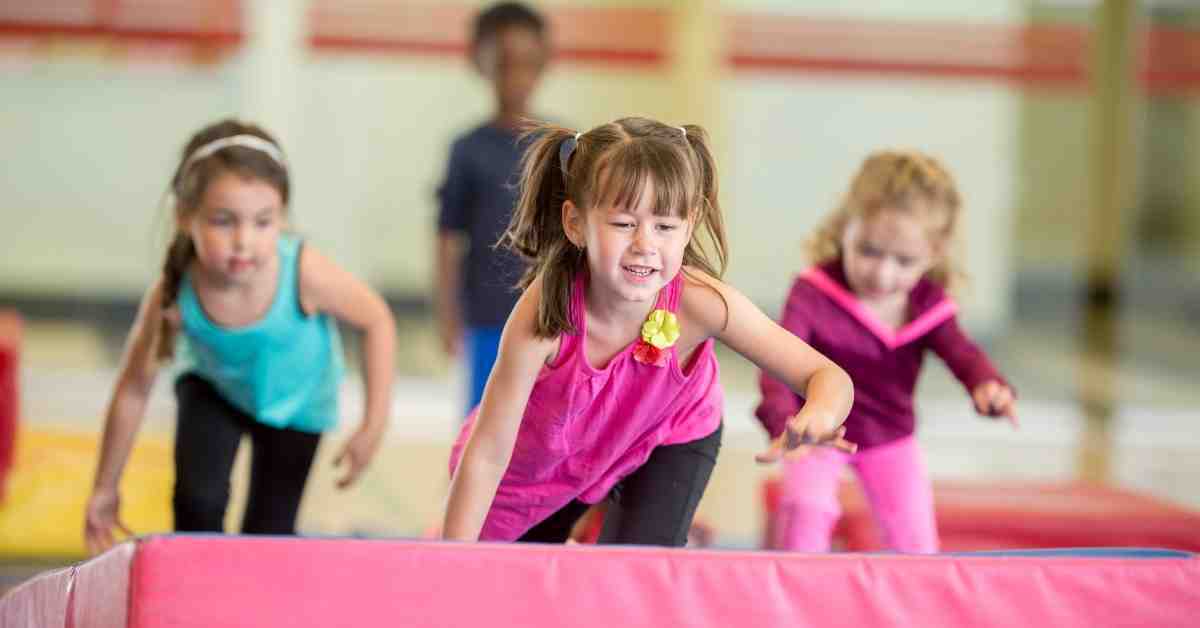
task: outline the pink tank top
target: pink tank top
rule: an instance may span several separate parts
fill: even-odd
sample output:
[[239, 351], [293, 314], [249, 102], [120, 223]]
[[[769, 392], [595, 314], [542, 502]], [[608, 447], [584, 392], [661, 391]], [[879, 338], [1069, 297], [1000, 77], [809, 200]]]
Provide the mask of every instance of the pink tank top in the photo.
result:
[[[586, 335], [586, 272], [580, 272], [573, 281], [570, 314], [576, 333], [561, 335], [559, 352], [552, 363], [542, 367], [531, 393], [519, 430], [510, 462], [481, 531], [480, 540], [512, 541], [576, 498], [589, 504], [602, 500], [616, 483], [645, 463], [655, 446], [693, 441], [711, 434], [721, 423], [724, 400], [711, 338], [696, 348], [687, 366], [680, 363], [675, 347], [670, 347], [667, 364], [660, 366], [639, 362], [633, 358], [634, 342], [613, 357], [604, 369], [596, 369], [587, 362], [584, 346]], [[684, 283], [680, 272], [660, 293], [655, 307], [676, 312]], [[450, 469], [453, 474], [477, 416], [478, 408], [469, 415], [451, 451]]]

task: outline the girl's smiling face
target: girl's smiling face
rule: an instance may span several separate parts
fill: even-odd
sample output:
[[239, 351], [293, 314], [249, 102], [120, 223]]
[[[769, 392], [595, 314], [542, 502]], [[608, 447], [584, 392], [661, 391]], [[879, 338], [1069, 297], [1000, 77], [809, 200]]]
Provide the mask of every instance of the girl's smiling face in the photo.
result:
[[648, 178], [633, 206], [596, 207], [584, 210], [569, 201], [563, 204], [564, 229], [573, 244], [584, 248], [593, 289], [600, 289], [598, 296], [608, 296], [618, 301], [633, 302], [653, 301], [661, 289], [677, 275], [683, 264], [684, 252], [691, 237], [692, 225], [685, 217], [670, 215], [656, 215], [654, 182]]

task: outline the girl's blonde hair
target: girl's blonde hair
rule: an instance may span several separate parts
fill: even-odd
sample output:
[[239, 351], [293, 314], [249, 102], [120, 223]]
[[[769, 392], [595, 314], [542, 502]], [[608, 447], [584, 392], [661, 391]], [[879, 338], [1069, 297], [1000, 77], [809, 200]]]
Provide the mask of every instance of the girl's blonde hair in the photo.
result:
[[949, 290], [957, 288], [963, 279], [956, 253], [955, 240], [961, 212], [961, 198], [953, 177], [936, 158], [914, 150], [884, 150], [869, 154], [853, 179], [840, 205], [823, 220], [805, 246], [810, 263], [819, 264], [838, 258], [843, 254], [841, 242], [846, 225], [855, 217], [869, 219], [882, 210], [899, 210], [916, 216], [924, 222], [929, 236], [941, 253], [937, 262], [926, 274], [927, 278]]
[[[162, 308], [166, 309], [175, 303], [183, 277], [195, 256], [195, 248], [191, 237], [179, 227], [199, 208], [208, 185], [224, 172], [233, 172], [245, 177], [263, 181], [275, 188], [280, 194], [285, 211], [289, 200], [290, 184], [286, 166], [279, 157], [283, 154], [274, 138], [260, 127], [235, 120], [227, 119], [207, 126], [193, 135], [184, 147], [170, 184], [170, 196], [174, 203], [175, 233], [166, 253], [162, 270]], [[196, 151], [225, 138], [241, 139], [234, 136], [254, 136], [269, 143], [265, 148], [276, 147], [273, 153], [247, 145], [228, 145], [201, 156]], [[174, 352], [174, 339], [170, 323], [164, 318], [159, 328], [157, 340], [157, 357], [162, 360], [170, 359]]]
[[532, 123], [525, 136], [531, 143], [522, 160], [520, 196], [510, 224], [500, 242], [532, 262], [518, 286], [524, 290], [540, 275], [542, 279], [542, 297], [534, 333], [549, 338], [575, 331], [569, 314], [571, 284], [576, 274], [586, 266], [586, 253], [570, 243], [562, 227], [562, 206], [567, 199], [583, 210], [598, 207], [633, 207], [639, 203], [647, 182], [653, 182], [655, 214], [683, 217], [693, 224], [692, 238], [685, 247], [683, 263], [720, 278], [727, 262], [726, 235], [718, 199], [717, 176], [706, 132], [699, 126], [672, 127], [650, 119], [633, 117], [616, 120], [580, 134], [556, 125]]

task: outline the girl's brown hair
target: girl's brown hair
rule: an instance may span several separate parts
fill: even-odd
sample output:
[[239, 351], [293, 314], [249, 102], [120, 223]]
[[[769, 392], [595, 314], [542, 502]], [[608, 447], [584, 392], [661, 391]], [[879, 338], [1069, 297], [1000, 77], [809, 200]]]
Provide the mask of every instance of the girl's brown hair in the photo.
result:
[[[229, 172], [266, 182], [278, 191], [286, 208], [289, 199], [290, 185], [286, 165], [270, 153], [253, 147], [236, 144], [220, 148], [203, 157], [192, 159], [193, 154], [202, 147], [220, 139], [240, 135], [254, 136], [275, 145], [278, 155], [282, 154], [275, 139], [260, 127], [235, 120], [227, 119], [201, 129], [185, 145], [170, 184], [170, 195], [174, 204], [175, 234], [166, 254], [162, 271], [162, 306], [164, 310], [176, 302], [182, 278], [195, 256], [195, 248], [190, 236], [181, 227], [199, 208], [208, 185], [222, 173]], [[158, 333], [158, 357], [165, 360], [173, 356], [174, 340], [170, 324], [164, 317]]]
[[540, 275], [542, 279], [542, 296], [534, 333], [549, 338], [575, 331], [569, 316], [571, 282], [586, 264], [586, 253], [571, 244], [562, 227], [562, 206], [567, 199], [583, 210], [598, 207], [630, 207], [639, 204], [647, 182], [653, 182], [655, 214], [685, 217], [694, 227], [682, 262], [718, 278], [723, 274], [728, 258], [724, 224], [718, 200], [717, 177], [707, 134], [700, 126], [673, 127], [650, 119], [633, 117], [616, 120], [580, 134], [556, 125], [532, 123], [525, 136], [531, 144], [523, 156], [519, 199], [509, 226], [500, 242], [532, 262], [518, 286], [524, 290]]
[[885, 150], [870, 154], [861, 165], [840, 205], [824, 219], [806, 245], [809, 261], [820, 265], [843, 255], [841, 243], [846, 225], [855, 217], [870, 218], [884, 208], [912, 213], [924, 221], [930, 238], [942, 252], [936, 264], [926, 273], [926, 277], [949, 290], [955, 289], [963, 277], [955, 252], [954, 242], [962, 208], [961, 198], [953, 178], [938, 160], [921, 152], [912, 150]]

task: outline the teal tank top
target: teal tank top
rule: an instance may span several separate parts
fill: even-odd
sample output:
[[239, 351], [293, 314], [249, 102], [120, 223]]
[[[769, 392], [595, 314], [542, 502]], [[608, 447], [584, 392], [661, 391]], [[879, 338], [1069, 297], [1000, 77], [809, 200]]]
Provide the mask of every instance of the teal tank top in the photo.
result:
[[183, 326], [176, 364], [178, 374], [195, 374], [209, 381], [228, 402], [265, 425], [313, 433], [323, 432], [336, 424], [338, 413], [338, 392], [344, 369], [341, 341], [334, 321], [326, 314], [310, 316], [303, 312], [299, 298], [299, 273], [298, 264], [301, 242], [295, 237], [281, 236], [278, 244], [279, 274], [275, 297], [266, 315], [247, 326], [232, 328], [215, 324], [205, 313], [190, 282], [190, 272], [183, 277], [177, 301]]

